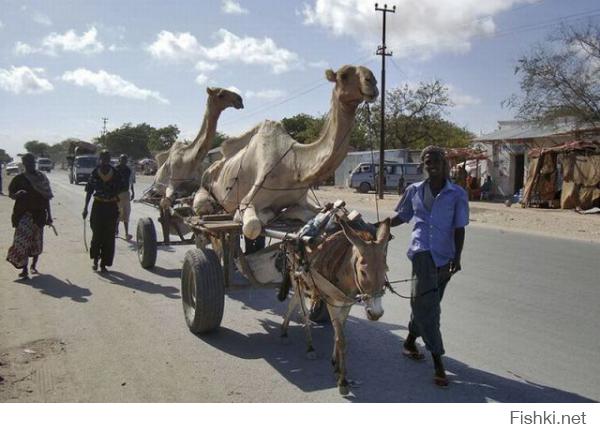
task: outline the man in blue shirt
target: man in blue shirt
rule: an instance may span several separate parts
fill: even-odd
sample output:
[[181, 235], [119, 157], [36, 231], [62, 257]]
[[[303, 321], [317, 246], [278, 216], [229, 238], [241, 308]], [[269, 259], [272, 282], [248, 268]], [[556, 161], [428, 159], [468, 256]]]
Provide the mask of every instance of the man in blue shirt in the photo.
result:
[[449, 167], [443, 149], [435, 146], [429, 146], [422, 151], [421, 160], [428, 175], [428, 180], [410, 185], [405, 192], [396, 208], [397, 215], [392, 219], [392, 226], [414, 222], [410, 245], [407, 255], [412, 262], [412, 272], [413, 278], [411, 300], [411, 319], [409, 323], [409, 333], [403, 345], [403, 354], [414, 360], [421, 360], [425, 357], [418, 349], [415, 343], [418, 337], [422, 338], [427, 349], [431, 352], [435, 368], [434, 381], [438, 386], [447, 386], [448, 382], [442, 360], [444, 350], [440, 328], [440, 304], [447, 284], [453, 274], [461, 270], [461, 257], [465, 234], [465, 227], [469, 221], [468, 197], [465, 190], [449, 181]]

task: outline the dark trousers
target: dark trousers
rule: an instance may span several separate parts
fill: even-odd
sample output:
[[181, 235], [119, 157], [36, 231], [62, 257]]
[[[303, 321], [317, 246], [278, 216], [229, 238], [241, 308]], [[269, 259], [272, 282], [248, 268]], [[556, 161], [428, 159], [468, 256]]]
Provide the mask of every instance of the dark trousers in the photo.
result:
[[117, 203], [115, 202], [103, 202], [94, 200], [92, 207], [90, 219], [90, 223], [92, 231], [92, 237], [90, 249], [90, 257], [95, 260], [100, 259], [102, 266], [112, 266], [114, 257], [115, 247], [115, 235], [117, 222], [119, 213]]
[[429, 251], [415, 253], [412, 259], [412, 274], [413, 278], [411, 300], [411, 319], [408, 327], [411, 334], [422, 337], [427, 349], [433, 354], [440, 355], [445, 354], [440, 328], [441, 302], [446, 287], [451, 277], [449, 264], [437, 268]]

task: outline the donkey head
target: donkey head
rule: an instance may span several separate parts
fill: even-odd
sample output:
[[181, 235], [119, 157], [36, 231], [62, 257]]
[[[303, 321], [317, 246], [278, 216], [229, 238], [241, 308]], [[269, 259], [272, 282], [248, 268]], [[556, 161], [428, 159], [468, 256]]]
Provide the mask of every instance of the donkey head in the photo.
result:
[[357, 232], [353, 229], [344, 221], [340, 221], [343, 232], [352, 245], [352, 253], [351, 258], [354, 283], [360, 295], [365, 295], [366, 300], [365, 307], [367, 316], [369, 320], [378, 320], [384, 313], [381, 300], [384, 290], [385, 278], [387, 270], [386, 257], [390, 231], [390, 219], [388, 218], [381, 223], [378, 228], [375, 239], [367, 240], [365, 235]]

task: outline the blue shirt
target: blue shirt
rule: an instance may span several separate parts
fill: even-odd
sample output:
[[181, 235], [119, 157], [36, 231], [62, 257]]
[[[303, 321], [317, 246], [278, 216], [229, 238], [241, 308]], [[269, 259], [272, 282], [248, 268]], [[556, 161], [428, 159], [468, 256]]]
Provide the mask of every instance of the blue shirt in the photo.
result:
[[455, 229], [465, 227], [469, 222], [469, 213], [468, 196], [464, 189], [447, 180], [439, 194], [435, 198], [430, 212], [424, 204], [424, 190], [429, 187], [428, 181], [411, 184], [406, 190], [395, 210], [400, 218], [407, 223], [414, 219], [414, 224], [409, 249], [407, 255], [411, 260], [416, 253], [429, 250], [437, 267], [442, 267], [455, 257], [455, 250], [454, 233]]

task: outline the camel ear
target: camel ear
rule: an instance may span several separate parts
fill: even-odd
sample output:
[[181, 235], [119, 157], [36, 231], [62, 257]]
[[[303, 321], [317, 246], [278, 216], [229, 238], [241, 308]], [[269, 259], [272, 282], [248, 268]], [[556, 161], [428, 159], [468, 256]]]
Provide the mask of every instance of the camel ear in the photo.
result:
[[338, 81], [336, 79], [336, 73], [331, 69], [327, 69], [325, 72], [326, 77], [328, 81], [336, 83], [334, 82]]
[[212, 96], [216, 95], [218, 91], [216, 88], [212, 87], [207, 87], [206, 91], [208, 92], [206, 93]]
[[376, 237], [376, 243], [379, 244], [385, 244], [389, 241], [391, 222], [390, 218], [387, 218], [381, 222], [377, 230]]
[[339, 222], [345, 235], [352, 245], [356, 247], [357, 249], [362, 250], [366, 247], [366, 243], [345, 221], [340, 219]]

